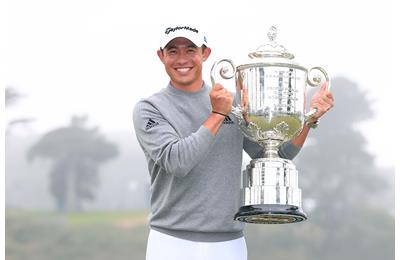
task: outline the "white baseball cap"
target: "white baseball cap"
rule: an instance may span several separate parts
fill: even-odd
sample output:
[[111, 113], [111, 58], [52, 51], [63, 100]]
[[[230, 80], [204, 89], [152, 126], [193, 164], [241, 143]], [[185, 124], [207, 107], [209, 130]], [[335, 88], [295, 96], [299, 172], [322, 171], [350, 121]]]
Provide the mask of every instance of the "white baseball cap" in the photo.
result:
[[187, 39], [194, 43], [197, 47], [202, 47], [200, 46], [204, 45], [208, 46], [207, 40], [204, 34], [198, 29], [194, 27], [186, 26], [178, 26], [174, 27], [167, 27], [161, 36], [160, 47], [162, 49], [172, 40], [179, 37], [182, 37]]

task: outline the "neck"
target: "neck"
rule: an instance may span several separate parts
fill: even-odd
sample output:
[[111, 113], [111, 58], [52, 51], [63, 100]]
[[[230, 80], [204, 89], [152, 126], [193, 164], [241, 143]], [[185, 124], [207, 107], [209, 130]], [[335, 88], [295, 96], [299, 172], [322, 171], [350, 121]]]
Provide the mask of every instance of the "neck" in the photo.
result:
[[204, 82], [201, 78], [200, 80], [193, 83], [189, 85], [184, 85], [174, 82], [170, 82], [173, 87], [179, 90], [189, 92], [197, 92], [203, 88]]

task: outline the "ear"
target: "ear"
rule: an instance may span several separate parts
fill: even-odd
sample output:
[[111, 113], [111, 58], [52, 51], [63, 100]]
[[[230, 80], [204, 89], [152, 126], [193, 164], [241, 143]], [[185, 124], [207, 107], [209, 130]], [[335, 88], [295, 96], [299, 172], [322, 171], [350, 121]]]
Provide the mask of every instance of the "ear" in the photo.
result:
[[164, 63], [164, 56], [163, 52], [159, 49], [157, 52], [157, 54], [161, 62]]
[[203, 50], [203, 62], [207, 60], [211, 53], [211, 49], [207, 47]]

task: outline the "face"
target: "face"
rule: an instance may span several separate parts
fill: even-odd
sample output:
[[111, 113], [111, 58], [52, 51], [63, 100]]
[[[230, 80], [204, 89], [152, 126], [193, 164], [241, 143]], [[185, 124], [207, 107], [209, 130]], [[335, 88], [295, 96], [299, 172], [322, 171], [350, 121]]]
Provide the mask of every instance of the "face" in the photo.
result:
[[195, 45], [189, 40], [185, 38], [176, 38], [170, 42], [162, 51], [160, 49], [157, 53], [164, 66], [166, 71], [170, 78], [172, 84], [175, 88], [187, 91], [197, 91], [203, 85], [202, 72], [202, 63], [207, 59], [211, 52], [210, 48], [203, 49]]

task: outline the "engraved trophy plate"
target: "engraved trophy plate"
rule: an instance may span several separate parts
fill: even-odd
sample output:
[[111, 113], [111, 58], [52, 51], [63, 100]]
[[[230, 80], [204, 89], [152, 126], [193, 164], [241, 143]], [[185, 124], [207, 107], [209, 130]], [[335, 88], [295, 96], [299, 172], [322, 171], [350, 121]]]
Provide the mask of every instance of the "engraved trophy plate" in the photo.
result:
[[298, 171], [291, 160], [280, 158], [278, 152], [280, 145], [295, 138], [302, 130], [304, 124], [316, 111], [305, 112], [306, 97], [305, 97], [307, 85], [318, 86], [329, 79], [327, 74], [320, 66], [308, 69], [293, 63], [294, 56], [286, 51], [285, 47], [275, 42], [277, 31], [275, 27], [271, 27], [268, 34], [269, 42], [259, 47], [256, 51], [249, 54], [250, 62], [236, 67], [231, 60], [225, 59], [215, 62], [211, 70], [211, 81], [214, 86], [217, 72], [224, 79], [230, 79], [235, 77], [236, 87], [235, 93], [237, 105], [232, 108], [232, 112], [238, 120], [240, 129], [245, 136], [261, 145], [264, 150], [263, 158], [253, 159], [243, 172], [241, 192], [241, 207], [235, 216], [236, 220], [251, 223], [277, 224], [298, 222], [308, 219], [301, 206], [301, 191], [298, 187]]

